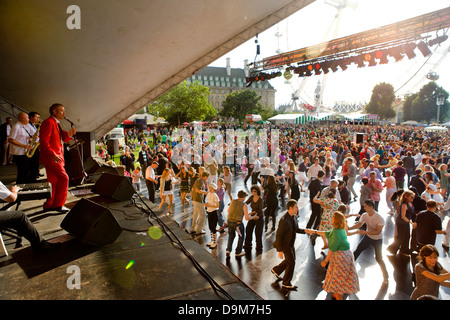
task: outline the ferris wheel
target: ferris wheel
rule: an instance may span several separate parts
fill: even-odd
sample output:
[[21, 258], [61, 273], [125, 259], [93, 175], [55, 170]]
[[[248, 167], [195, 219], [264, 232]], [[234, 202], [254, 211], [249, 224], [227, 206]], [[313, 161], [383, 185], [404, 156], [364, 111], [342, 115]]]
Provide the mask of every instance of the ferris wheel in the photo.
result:
[[[301, 81], [296, 77], [292, 77], [292, 74], [286, 72], [284, 83], [291, 86], [293, 90], [290, 103], [290, 111], [303, 111], [307, 113], [317, 113], [320, 111], [328, 111], [323, 104], [323, 96], [329, 74], [322, 74], [322, 81], [318, 81], [312, 97], [308, 93], [304, 91], [304, 89], [308, 81], [309, 77], [302, 77]], [[325, 4], [330, 5], [336, 8], [336, 13], [328, 28], [324, 38], [329, 39], [334, 39], [338, 33], [342, 17], [342, 11], [347, 8], [350, 8], [354, 10], [357, 8], [357, 2], [354, 0], [324, 0]], [[283, 35], [280, 31], [280, 24], [278, 24], [275, 36], [277, 37], [278, 45], [277, 54], [282, 53], [280, 40]], [[287, 19], [286, 28], [286, 35], [290, 34], [289, 33], [289, 22]], [[286, 42], [287, 46], [286, 51], [289, 51], [288, 44], [288, 38], [286, 37]]]

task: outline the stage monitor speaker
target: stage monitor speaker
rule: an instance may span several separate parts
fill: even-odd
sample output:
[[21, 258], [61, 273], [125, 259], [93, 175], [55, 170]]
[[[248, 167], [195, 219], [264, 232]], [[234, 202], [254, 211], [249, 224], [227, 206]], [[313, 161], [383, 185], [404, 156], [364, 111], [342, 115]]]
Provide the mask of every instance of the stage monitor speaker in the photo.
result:
[[95, 173], [98, 169], [104, 165], [106, 163], [97, 155], [93, 156], [91, 156], [86, 159], [83, 164], [84, 166], [85, 171], [88, 175], [91, 174]]
[[92, 189], [92, 192], [104, 196], [120, 201], [126, 201], [131, 199], [136, 192], [130, 181], [128, 177], [117, 175], [118, 174], [103, 173], [97, 181]]
[[107, 151], [110, 156], [113, 156], [119, 153], [119, 140], [117, 139], [111, 139], [107, 140]]
[[108, 208], [86, 199], [81, 199], [68, 213], [61, 223], [60, 227], [82, 241], [82, 243], [99, 246], [114, 242], [122, 232], [122, 228], [121, 227]]

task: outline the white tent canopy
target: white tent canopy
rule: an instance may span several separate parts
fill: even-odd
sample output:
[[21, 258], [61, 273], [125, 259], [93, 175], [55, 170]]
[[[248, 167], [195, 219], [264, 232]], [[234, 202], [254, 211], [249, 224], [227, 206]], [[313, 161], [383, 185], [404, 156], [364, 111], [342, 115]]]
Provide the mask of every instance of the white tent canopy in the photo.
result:
[[276, 123], [277, 124], [288, 123], [295, 124], [297, 119], [303, 115], [301, 114], [279, 114], [275, 116], [268, 119], [270, 121], [272, 121]]
[[424, 125], [418, 122], [413, 120], [410, 120], [408, 121], [403, 122], [400, 124], [405, 125], [419, 126]]
[[448, 131], [448, 128], [440, 126], [430, 126], [425, 128], [425, 131], [430, 132], [436, 132], [441, 131], [439, 132]]

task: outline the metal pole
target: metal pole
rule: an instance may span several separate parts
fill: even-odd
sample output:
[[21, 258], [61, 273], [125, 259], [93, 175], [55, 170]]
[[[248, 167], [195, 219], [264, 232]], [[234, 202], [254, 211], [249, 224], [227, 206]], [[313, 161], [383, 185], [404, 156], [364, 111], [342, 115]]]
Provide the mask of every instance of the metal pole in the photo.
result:
[[445, 96], [441, 94], [437, 96], [437, 108], [438, 106], [437, 111], [437, 124], [439, 124], [440, 110], [440, 106], [444, 104], [444, 102]]

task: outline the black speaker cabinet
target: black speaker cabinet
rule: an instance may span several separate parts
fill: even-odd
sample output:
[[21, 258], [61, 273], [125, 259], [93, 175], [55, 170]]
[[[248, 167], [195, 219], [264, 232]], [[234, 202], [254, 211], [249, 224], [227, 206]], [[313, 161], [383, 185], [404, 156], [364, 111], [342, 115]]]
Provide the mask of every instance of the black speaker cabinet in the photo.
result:
[[96, 203], [86, 199], [81, 199], [68, 213], [61, 223], [61, 228], [62, 228], [77, 238], [78, 238], [84, 243], [97, 246], [108, 244], [114, 242], [122, 232], [122, 228], [114, 217], [109, 209]]
[[131, 199], [136, 192], [129, 179], [129, 178], [115, 174], [103, 173], [97, 181], [92, 189], [92, 192], [104, 196], [120, 201], [126, 201]]
[[102, 167], [105, 163], [100, 157], [96, 155], [97, 156], [91, 156], [86, 159], [83, 164], [84, 164], [84, 167], [85, 171], [88, 175], [91, 174], [95, 173], [98, 169]]
[[107, 151], [110, 156], [113, 156], [119, 153], [120, 152], [119, 145], [119, 140], [117, 139], [111, 139], [107, 140]]
[[362, 133], [356, 133], [356, 144], [363, 143], [364, 141], [364, 134]]

